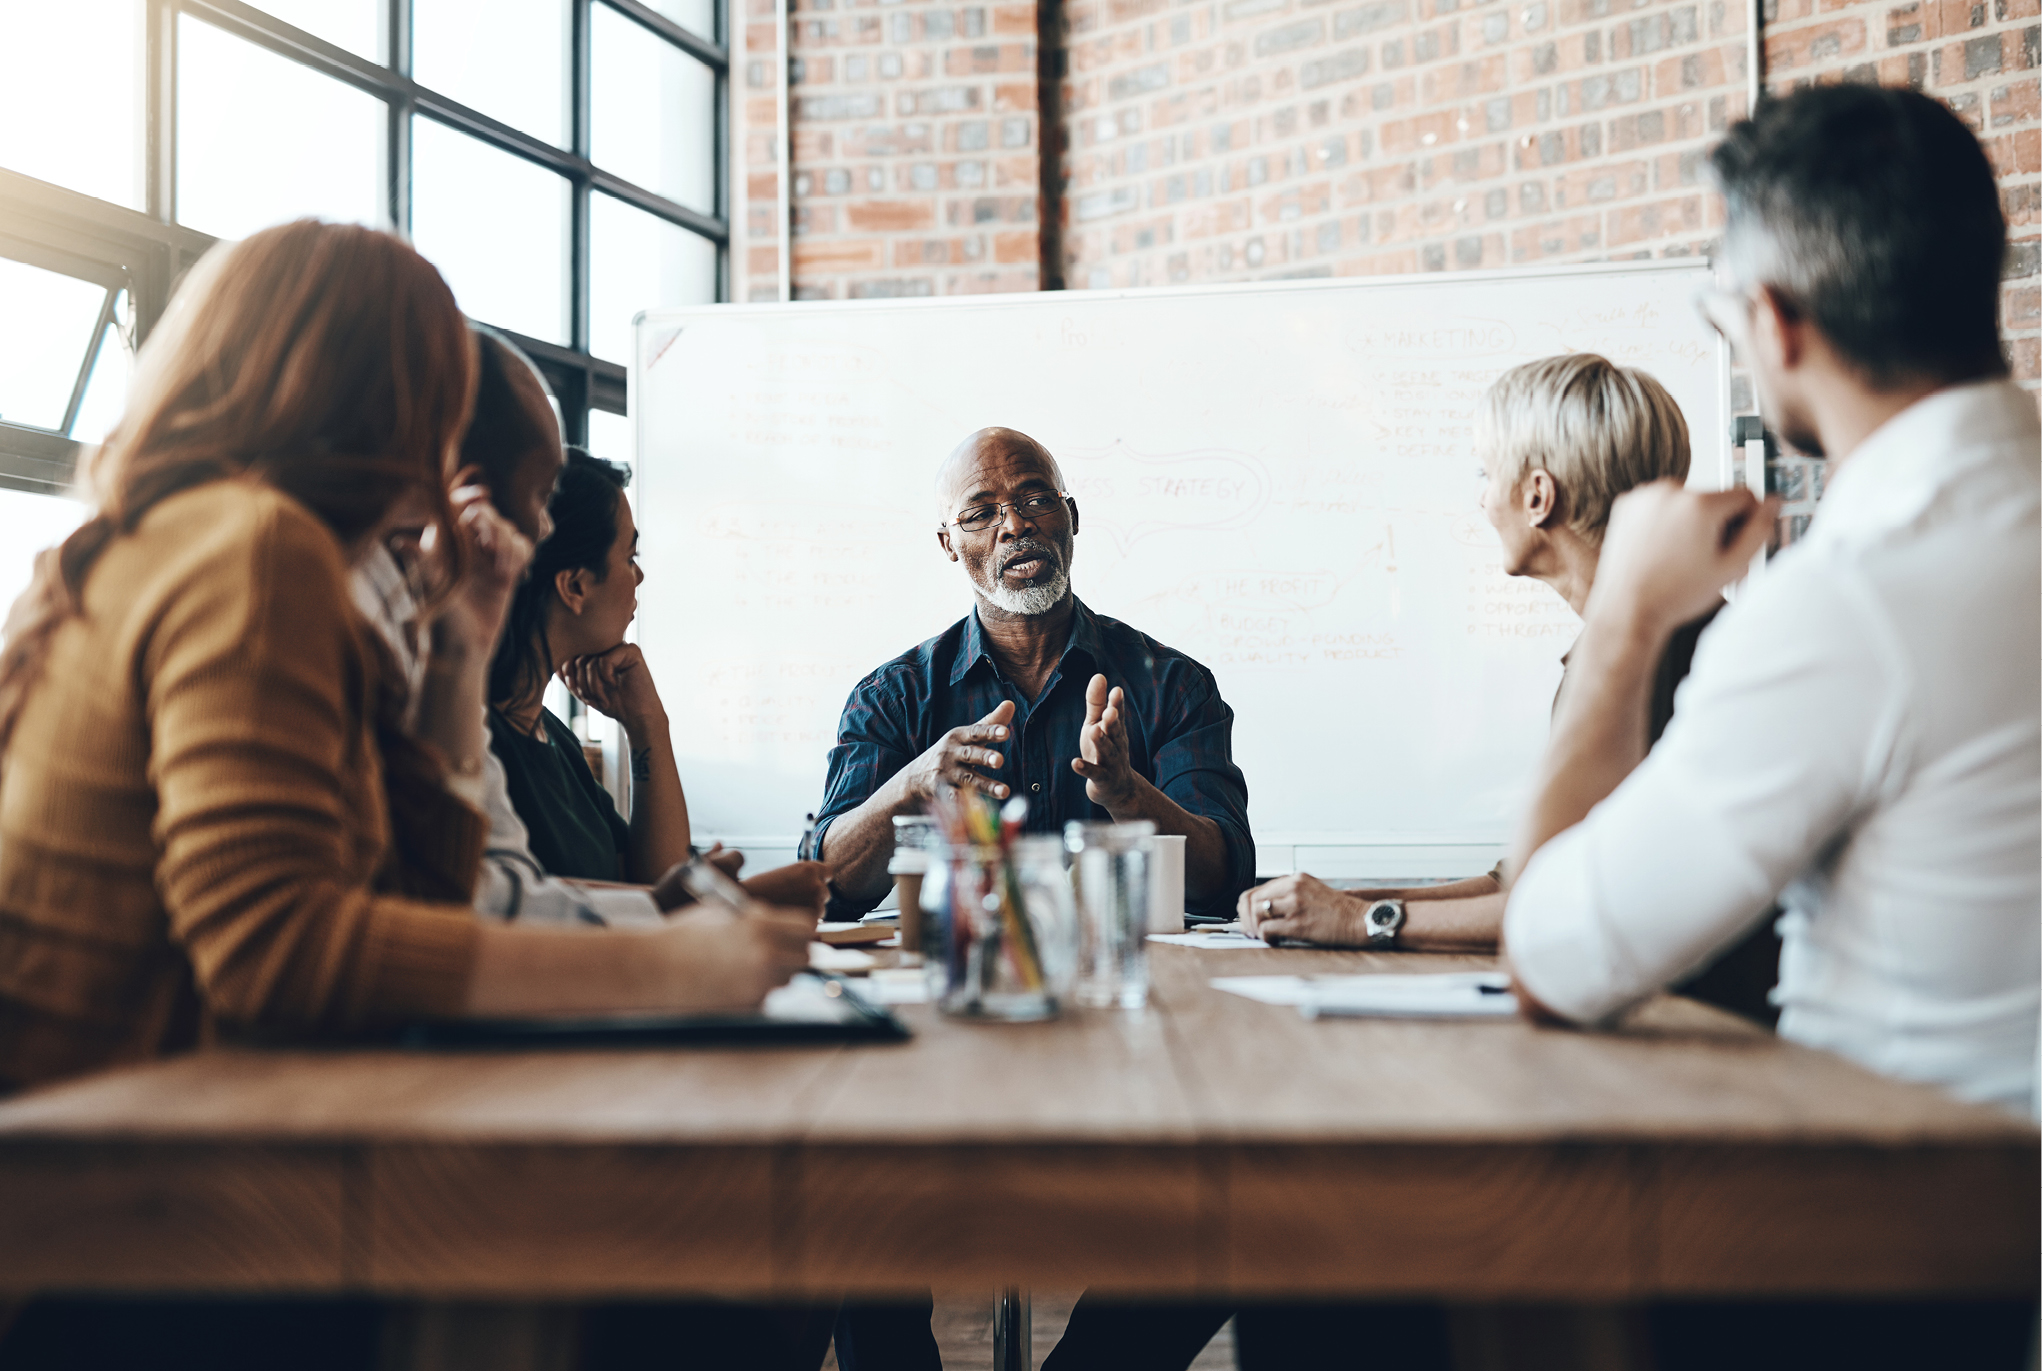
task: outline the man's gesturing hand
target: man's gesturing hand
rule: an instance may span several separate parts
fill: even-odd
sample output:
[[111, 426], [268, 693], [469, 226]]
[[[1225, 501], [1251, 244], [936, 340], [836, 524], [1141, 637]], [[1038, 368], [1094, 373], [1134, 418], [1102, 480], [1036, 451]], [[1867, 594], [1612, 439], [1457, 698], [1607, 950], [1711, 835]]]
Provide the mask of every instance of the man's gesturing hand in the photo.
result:
[[1014, 707], [1011, 701], [1003, 701], [977, 723], [952, 729], [900, 773], [909, 798], [932, 798], [939, 784], [948, 784], [963, 789], [974, 789], [997, 799], [1007, 798], [1011, 787], [983, 773], [1003, 769], [1006, 755], [991, 745], [1008, 739]]
[[1618, 499], [1613, 507], [1585, 617], [1589, 619], [1613, 615], [1649, 632], [1666, 632], [1705, 613], [1716, 602], [1722, 589], [1744, 575], [1756, 553], [1769, 541], [1778, 507], [1777, 499], [1760, 500], [1745, 488], [1706, 493], [1688, 491], [1669, 478], [1635, 488]]
[[1112, 812], [1125, 806], [1135, 791], [1138, 779], [1130, 763], [1124, 714], [1126, 697], [1120, 687], [1108, 688], [1106, 676], [1094, 674], [1086, 689], [1086, 719], [1079, 738], [1079, 756], [1072, 760], [1073, 770], [1086, 779], [1087, 797]]

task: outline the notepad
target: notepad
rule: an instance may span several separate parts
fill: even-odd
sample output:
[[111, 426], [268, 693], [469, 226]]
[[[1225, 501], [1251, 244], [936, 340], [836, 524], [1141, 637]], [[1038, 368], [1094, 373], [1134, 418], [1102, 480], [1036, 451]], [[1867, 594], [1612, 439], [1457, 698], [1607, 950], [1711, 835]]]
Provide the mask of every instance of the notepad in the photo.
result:
[[891, 924], [852, 922], [833, 923], [825, 922], [817, 926], [817, 940], [833, 947], [854, 947], [880, 943], [897, 935], [897, 929]]
[[514, 1050], [652, 1048], [754, 1043], [794, 1044], [827, 1041], [899, 1042], [911, 1037], [909, 1030], [888, 1011], [860, 996], [851, 985], [836, 978], [811, 972], [797, 974], [787, 985], [770, 992], [756, 1012], [681, 1016], [640, 1014], [501, 1020], [446, 1020], [413, 1024], [400, 1035], [401, 1045], [417, 1049], [491, 1049]]
[[1261, 939], [1233, 931], [1197, 931], [1184, 933], [1148, 934], [1148, 940], [1152, 942], [1205, 949], [1267, 949], [1270, 945]]
[[877, 968], [867, 978], [861, 988], [866, 998], [875, 1005], [918, 1004], [928, 1002], [926, 971], [920, 967]]
[[1254, 976], [1213, 978], [1210, 984], [1217, 989], [1272, 1005], [1295, 1006], [1305, 1018], [1345, 1017], [1432, 1018], [1439, 1019], [1502, 1018], [1514, 1015], [1519, 1007], [1505, 974], [1493, 972], [1374, 974], [1335, 976]]

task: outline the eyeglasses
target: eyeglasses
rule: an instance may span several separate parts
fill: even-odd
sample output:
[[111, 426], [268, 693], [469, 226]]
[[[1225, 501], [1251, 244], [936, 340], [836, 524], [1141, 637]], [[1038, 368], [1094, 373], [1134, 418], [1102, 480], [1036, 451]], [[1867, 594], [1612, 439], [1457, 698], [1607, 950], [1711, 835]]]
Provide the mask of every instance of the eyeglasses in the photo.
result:
[[1695, 304], [1702, 317], [1729, 343], [1739, 362], [1747, 359], [1753, 296], [1747, 288], [1718, 286], [1704, 287], [1695, 297]]
[[977, 532], [985, 530], [1001, 520], [1009, 509], [1015, 511], [1026, 521], [1039, 520], [1060, 509], [1064, 500], [1068, 499], [1068, 492], [1057, 491], [1027, 496], [1013, 503], [996, 503], [974, 506], [958, 513], [948, 526], [964, 532]]

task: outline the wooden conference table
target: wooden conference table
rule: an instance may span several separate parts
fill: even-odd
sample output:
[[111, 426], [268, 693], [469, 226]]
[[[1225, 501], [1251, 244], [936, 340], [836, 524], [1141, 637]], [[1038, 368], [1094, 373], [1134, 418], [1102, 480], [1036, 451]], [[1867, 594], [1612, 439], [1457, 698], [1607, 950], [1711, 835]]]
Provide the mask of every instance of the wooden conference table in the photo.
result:
[[1422, 1295], [1464, 1300], [1613, 1301], [1663, 1296], [2033, 1294], [2038, 1278], [2038, 1134], [2024, 1121], [1884, 1079], [1687, 1001], [1658, 1000], [1611, 1033], [1538, 1028], [1521, 1023], [1320, 1022], [1209, 989], [1209, 976], [1304, 970], [1439, 970], [1487, 965], [1481, 958], [1157, 948], [1147, 1013], [1083, 1012], [1033, 1027], [960, 1024], [905, 1006], [918, 1038], [902, 1046], [525, 1054], [221, 1050], [90, 1078], [0, 1104], [0, 1291], [369, 1291], [404, 1299], [534, 1301], [707, 1292], [777, 1296], [1019, 1286], [1151, 1293]]

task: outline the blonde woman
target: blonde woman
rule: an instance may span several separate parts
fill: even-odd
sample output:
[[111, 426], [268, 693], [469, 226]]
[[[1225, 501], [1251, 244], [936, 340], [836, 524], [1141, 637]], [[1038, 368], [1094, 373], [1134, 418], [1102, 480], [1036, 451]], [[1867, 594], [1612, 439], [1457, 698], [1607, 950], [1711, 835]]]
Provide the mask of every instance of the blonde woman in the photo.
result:
[[[1679, 407], [1660, 383], [1642, 370], [1620, 367], [1598, 355], [1578, 353], [1542, 359], [1507, 371], [1486, 396], [1477, 437], [1485, 482], [1481, 507], [1499, 536], [1505, 573], [1547, 583], [1580, 615], [1592, 586], [1611, 506], [1627, 490], [1662, 478], [1685, 480], [1690, 466], [1689, 434]], [[1263, 936], [1329, 945], [1429, 951], [1487, 952], [1496, 948], [1505, 909], [1504, 888], [1498, 871], [1448, 884], [1404, 889], [1336, 890], [1307, 874], [1284, 877], [1242, 894], [1238, 905], [1244, 928]], [[1648, 716], [1636, 721], [1648, 742], [1656, 741], [1672, 717], [1674, 693], [1714, 612], [1678, 630], [1662, 658]]]

